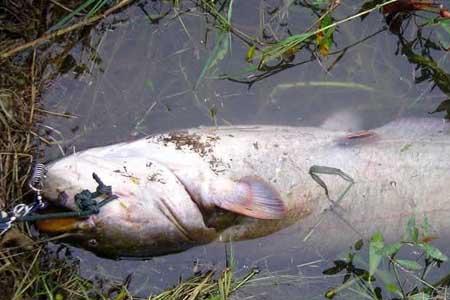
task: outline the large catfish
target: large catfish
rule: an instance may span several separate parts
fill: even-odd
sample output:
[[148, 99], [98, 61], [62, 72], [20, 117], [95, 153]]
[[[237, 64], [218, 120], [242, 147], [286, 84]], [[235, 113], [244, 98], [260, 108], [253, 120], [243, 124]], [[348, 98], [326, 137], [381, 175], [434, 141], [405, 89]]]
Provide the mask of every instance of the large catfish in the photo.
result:
[[[136, 141], [91, 149], [68, 156], [48, 165], [44, 196], [53, 203], [75, 210], [74, 195], [85, 189], [95, 190], [96, 184], [92, 177], [93, 171], [108, 185], [119, 198], [103, 206], [99, 214], [83, 219], [67, 221], [53, 220], [39, 223], [40, 230], [54, 232], [73, 232], [72, 241], [102, 256], [115, 257], [147, 257], [180, 251], [216, 240], [242, 240], [264, 236], [296, 223], [294, 233], [299, 241], [308, 236], [307, 242], [334, 247], [350, 241], [358, 235], [367, 236], [379, 229], [388, 238], [399, 238], [407, 218], [413, 215], [428, 217], [435, 234], [445, 237], [450, 231], [450, 124], [438, 119], [404, 119], [370, 131], [348, 132], [309, 127], [241, 126], [190, 129], [155, 135]], [[340, 173], [345, 180], [336, 175], [310, 174], [313, 170]], [[349, 186], [350, 176], [355, 183], [336, 204], [337, 199]], [[319, 165], [327, 168], [310, 168]], [[323, 219], [326, 214], [334, 216]]]

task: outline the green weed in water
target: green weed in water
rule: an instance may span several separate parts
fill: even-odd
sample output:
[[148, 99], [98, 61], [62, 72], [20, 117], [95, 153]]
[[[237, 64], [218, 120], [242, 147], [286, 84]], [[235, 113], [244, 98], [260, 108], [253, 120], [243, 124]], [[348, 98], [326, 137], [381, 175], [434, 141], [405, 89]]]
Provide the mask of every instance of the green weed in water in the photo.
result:
[[[334, 275], [340, 273], [345, 273], [342, 284], [327, 291], [324, 296], [330, 300], [336, 296], [348, 293], [367, 299], [440, 299], [442, 292], [449, 284], [450, 273], [434, 283], [428, 279], [434, 268], [439, 268], [443, 262], [447, 262], [448, 258], [437, 248], [429, 243], [435, 238], [430, 235], [428, 222], [425, 218], [424, 223], [420, 226], [416, 224], [415, 218], [411, 218], [407, 224], [403, 240], [386, 245], [383, 235], [379, 232], [375, 233], [368, 242], [368, 262], [363, 257], [363, 240], [357, 241], [344, 258], [334, 261], [334, 266], [322, 272], [326, 275]], [[404, 256], [409, 253], [414, 253], [415, 260]]]
[[230, 50], [231, 38], [230, 27], [231, 29], [231, 21], [233, 0], [229, 1], [228, 9], [227, 18], [226, 18], [217, 10], [215, 6], [211, 4], [207, 1], [201, 1], [201, 5], [203, 5], [209, 13], [215, 17], [218, 30], [215, 46], [204, 66], [194, 88], [197, 88], [200, 83], [205, 77], [208, 73], [212, 72], [213, 68], [221, 61], [226, 57]]

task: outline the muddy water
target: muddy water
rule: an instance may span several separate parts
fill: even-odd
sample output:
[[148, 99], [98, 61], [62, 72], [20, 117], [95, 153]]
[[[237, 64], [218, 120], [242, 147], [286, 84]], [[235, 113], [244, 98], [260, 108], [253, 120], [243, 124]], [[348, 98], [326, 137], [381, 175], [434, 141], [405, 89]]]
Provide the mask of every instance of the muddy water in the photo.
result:
[[[43, 97], [46, 109], [59, 112], [68, 112], [78, 117], [70, 119], [50, 117], [43, 123], [55, 129], [51, 135], [61, 143], [48, 149], [46, 159], [51, 160], [72, 152], [96, 146], [134, 139], [149, 134], [177, 128], [231, 124], [262, 124], [318, 126], [333, 115], [345, 110], [358, 117], [358, 128], [370, 128], [399, 117], [412, 116], [426, 116], [446, 97], [438, 88], [432, 89], [434, 83], [426, 82], [418, 85], [414, 83], [415, 67], [403, 56], [396, 54], [398, 38], [386, 30], [348, 49], [331, 71], [325, 70], [337, 56], [314, 61], [285, 70], [251, 86], [213, 78], [223, 74], [240, 74], [247, 65], [245, 59], [247, 47], [236, 38], [232, 39], [231, 53], [201, 80], [197, 82], [214, 45], [214, 28], [199, 9], [172, 13], [155, 24], [151, 22], [140, 7], [134, 6], [108, 20], [114, 24], [103, 28], [90, 38], [95, 56], [77, 47], [71, 54], [84, 64], [86, 72], [80, 75], [68, 72], [55, 81]], [[262, 239], [232, 244], [237, 270], [241, 273], [257, 265], [267, 276], [284, 275], [257, 283], [255, 288], [243, 291], [241, 295], [257, 295], [259, 299], [291, 298], [306, 293], [320, 298], [332, 279], [323, 280], [320, 275], [329, 258], [315, 249], [303, 249], [300, 237], [296, 237], [294, 232], [287, 230]], [[144, 261], [114, 261], [102, 259], [79, 249], [73, 249], [74, 255], [80, 258], [82, 274], [88, 278], [103, 277], [120, 280], [133, 273], [131, 291], [143, 295], [161, 290], [177, 282], [180, 276], [185, 277], [192, 275], [194, 269], [204, 270], [225, 265], [225, 245], [217, 243], [192, 249], [185, 252]], [[384, 28], [383, 16], [374, 12], [362, 22], [358, 19], [342, 26], [334, 37], [338, 49], [355, 43]], [[261, 3], [257, 1], [236, 1], [233, 8], [232, 23], [251, 35], [259, 33]], [[272, 30], [279, 36], [285, 36], [288, 29], [295, 33], [309, 26], [314, 19], [310, 11], [299, 6], [293, 6], [286, 15], [273, 21]], [[344, 18], [359, 9], [360, 1], [346, 1], [335, 14], [335, 18]], [[145, 4], [144, 9], [149, 15], [154, 16], [168, 9], [157, 2]], [[330, 122], [329, 127], [347, 125], [346, 121]], [[312, 58], [309, 53], [303, 52], [297, 60]], [[278, 280], [278, 285], [265, 286]]]

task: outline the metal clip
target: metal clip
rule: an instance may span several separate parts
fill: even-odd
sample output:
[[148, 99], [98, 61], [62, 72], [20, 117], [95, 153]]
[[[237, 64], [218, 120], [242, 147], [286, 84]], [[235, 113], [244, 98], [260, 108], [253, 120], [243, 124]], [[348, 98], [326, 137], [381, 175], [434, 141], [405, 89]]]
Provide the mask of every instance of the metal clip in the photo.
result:
[[15, 206], [12, 212], [13, 216], [13, 217], [17, 218], [22, 217], [28, 215], [31, 211], [33, 207], [22, 203]]
[[27, 215], [31, 212], [34, 206], [30, 205], [22, 204], [17, 204], [13, 209], [11, 213], [9, 214], [3, 211], [0, 212], [1, 216], [0, 221], [1, 219], [0, 226], [0, 236], [2, 235], [12, 227], [12, 223], [18, 219]]
[[9, 214], [3, 211], [0, 211], [0, 236], [2, 235], [12, 227], [12, 223], [18, 219], [22, 218], [26, 216], [35, 210], [40, 209], [45, 207], [45, 204], [42, 200], [42, 196], [41, 194], [43, 186], [43, 179], [45, 178], [47, 170], [44, 164], [38, 163], [34, 166], [33, 173], [28, 183], [29, 187], [36, 193], [36, 199], [34, 203], [30, 205], [24, 204], [17, 204]]

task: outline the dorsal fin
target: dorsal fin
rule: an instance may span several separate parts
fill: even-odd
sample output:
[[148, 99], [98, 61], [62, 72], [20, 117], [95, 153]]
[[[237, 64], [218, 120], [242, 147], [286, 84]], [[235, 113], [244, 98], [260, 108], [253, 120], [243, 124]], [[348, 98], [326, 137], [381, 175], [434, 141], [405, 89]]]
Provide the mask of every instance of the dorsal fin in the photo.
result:
[[373, 131], [359, 131], [357, 132], [353, 132], [346, 135], [337, 139], [336, 142], [337, 145], [342, 147], [346, 147], [360, 145], [375, 141], [380, 137]]
[[376, 132], [384, 137], [395, 138], [415, 138], [435, 136], [439, 136], [450, 135], [450, 123], [448, 120], [436, 118], [417, 118], [411, 117], [409, 118], [405, 118], [393, 121], [377, 129], [376, 128]]

